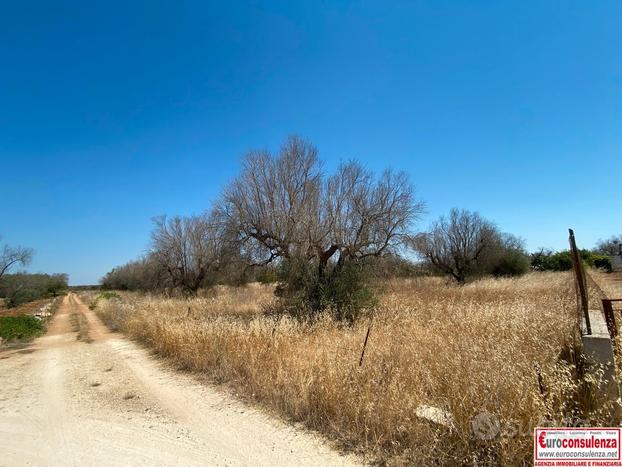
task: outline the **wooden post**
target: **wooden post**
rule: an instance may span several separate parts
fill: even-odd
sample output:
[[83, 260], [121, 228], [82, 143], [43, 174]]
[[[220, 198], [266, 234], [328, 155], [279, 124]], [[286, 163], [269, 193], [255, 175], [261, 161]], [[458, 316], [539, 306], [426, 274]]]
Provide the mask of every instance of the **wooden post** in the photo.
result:
[[574, 233], [572, 229], [569, 229], [569, 238], [571, 255], [573, 263], [573, 268], [575, 276], [575, 282], [580, 300], [580, 306], [584, 316], [586, 329], [588, 335], [592, 334], [588, 308], [589, 304], [588, 302], [587, 283], [582, 261], [577, 248]]

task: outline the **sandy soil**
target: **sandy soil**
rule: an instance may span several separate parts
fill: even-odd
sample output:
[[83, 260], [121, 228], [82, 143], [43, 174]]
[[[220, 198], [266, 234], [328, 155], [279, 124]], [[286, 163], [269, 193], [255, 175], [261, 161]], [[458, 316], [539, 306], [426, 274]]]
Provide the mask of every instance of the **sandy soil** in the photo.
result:
[[[94, 314], [74, 294], [65, 297], [46, 334], [27, 348], [0, 351], [0, 465], [309, 465], [354, 465], [357, 459], [342, 456], [329, 448], [316, 436], [286, 425], [188, 376], [168, 369], [145, 351], [121, 336], [109, 332]], [[76, 322], [88, 323], [90, 343], [77, 340]], [[76, 320], [81, 312], [86, 319]]]
[[608, 282], [613, 292], [618, 295], [608, 297], [610, 298], [622, 298], [622, 271], [617, 271], [606, 275], [605, 278]]

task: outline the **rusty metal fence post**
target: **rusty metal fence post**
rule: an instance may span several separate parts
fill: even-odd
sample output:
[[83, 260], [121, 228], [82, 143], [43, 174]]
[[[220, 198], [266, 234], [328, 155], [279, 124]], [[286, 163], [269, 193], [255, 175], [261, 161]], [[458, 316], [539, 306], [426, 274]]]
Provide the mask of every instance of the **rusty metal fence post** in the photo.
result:
[[368, 341], [370, 333], [372, 321], [371, 323], [371, 319], [370, 322], [368, 326], [367, 331], [363, 345], [362, 350], [359, 361], [359, 367], [361, 367], [362, 366], [366, 348]]
[[618, 333], [618, 329], [613, 306], [613, 302], [622, 302], [622, 299], [602, 299], [602, 304], [605, 318], [610, 336], [613, 341], [616, 338]]
[[578, 294], [580, 303], [580, 307], [584, 317], [586, 330], [588, 336], [592, 333], [588, 309], [589, 305], [588, 301], [587, 282], [583, 265], [579, 252], [577, 248], [574, 233], [572, 229], [569, 229], [569, 236], [570, 250], [572, 259], [575, 278], [575, 284]]

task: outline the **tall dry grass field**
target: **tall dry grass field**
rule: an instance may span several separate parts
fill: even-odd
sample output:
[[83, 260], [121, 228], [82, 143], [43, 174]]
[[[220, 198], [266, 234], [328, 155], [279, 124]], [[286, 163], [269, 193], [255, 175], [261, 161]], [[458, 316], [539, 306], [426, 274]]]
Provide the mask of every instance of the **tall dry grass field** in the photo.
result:
[[[571, 369], [559, 360], [561, 351], [576, 334], [576, 303], [571, 275], [567, 273], [531, 273], [519, 279], [485, 279], [460, 287], [436, 278], [387, 282], [378, 308], [351, 327], [343, 326], [326, 316], [313, 323], [302, 323], [286, 317], [279, 319], [261, 312], [270, 306], [273, 291], [265, 285], [233, 289], [219, 288], [212, 296], [188, 300], [128, 295], [119, 300], [101, 300], [96, 310], [108, 325], [147, 345], [184, 368], [205, 373], [215, 381], [225, 383], [268, 408], [322, 432], [346, 446], [353, 447], [378, 460], [389, 463], [444, 464], [469, 463], [514, 465], [532, 460], [532, 429], [543, 419], [560, 418], [567, 413], [563, 395], [569, 391]], [[445, 426], [417, 416], [417, 407], [434, 406], [452, 414]], [[363, 364], [359, 367], [361, 349], [370, 321], [371, 330]], [[538, 364], [546, 387], [546, 397], [542, 396], [534, 368]]]

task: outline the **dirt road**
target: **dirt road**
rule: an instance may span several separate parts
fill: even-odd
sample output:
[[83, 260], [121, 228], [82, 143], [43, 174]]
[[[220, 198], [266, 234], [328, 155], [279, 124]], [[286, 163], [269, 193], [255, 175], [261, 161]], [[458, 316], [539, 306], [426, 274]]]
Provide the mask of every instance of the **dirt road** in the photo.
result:
[[[25, 349], [0, 352], [0, 465], [314, 465], [353, 465], [355, 460], [332, 451], [313, 435], [290, 427], [259, 412], [208, 386], [197, 383], [192, 377], [168, 369], [145, 351], [121, 336], [109, 332], [94, 314], [74, 294], [65, 297], [46, 334]], [[79, 341], [75, 322], [81, 322], [83, 331], [88, 323], [90, 342]]]

